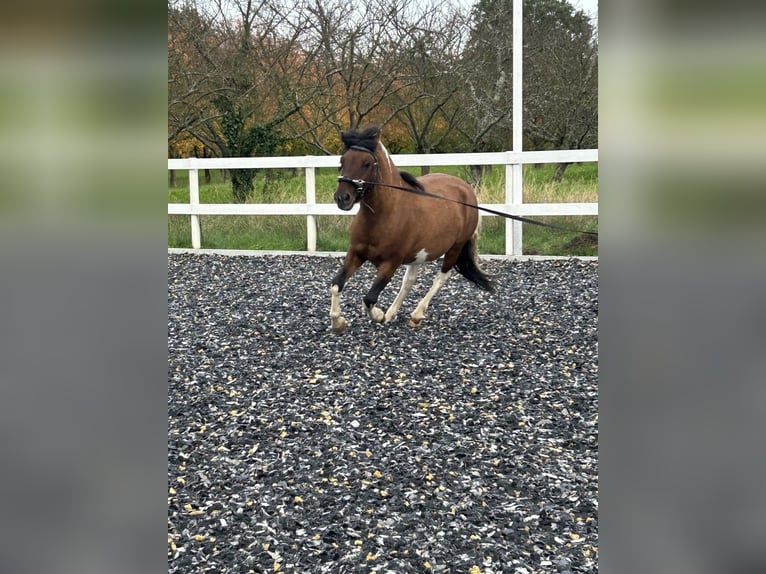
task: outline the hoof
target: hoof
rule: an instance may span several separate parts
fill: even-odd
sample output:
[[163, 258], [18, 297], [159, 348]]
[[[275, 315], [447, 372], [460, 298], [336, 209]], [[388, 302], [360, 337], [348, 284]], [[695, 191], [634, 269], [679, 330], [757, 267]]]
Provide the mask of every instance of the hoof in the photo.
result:
[[422, 319], [416, 319], [412, 318], [408, 321], [408, 325], [412, 328], [418, 328], [421, 324], [422, 323]]
[[332, 324], [332, 329], [335, 334], [342, 334], [345, 330], [347, 326], [347, 323], [343, 317], [336, 318], [338, 319], [333, 319]]
[[397, 316], [397, 311], [399, 310], [393, 311], [390, 307], [386, 312], [385, 314], [383, 323], [387, 324], [395, 320]]
[[385, 323], [385, 315], [382, 310], [376, 307], [372, 307], [369, 311], [369, 315], [371, 320], [377, 323]]

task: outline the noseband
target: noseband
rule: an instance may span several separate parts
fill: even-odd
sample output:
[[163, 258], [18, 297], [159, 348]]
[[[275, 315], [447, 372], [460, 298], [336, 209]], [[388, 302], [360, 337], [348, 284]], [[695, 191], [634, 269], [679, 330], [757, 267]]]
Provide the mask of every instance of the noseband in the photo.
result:
[[[337, 178], [339, 182], [348, 183], [354, 186], [356, 194], [356, 200], [358, 201], [362, 199], [369, 189], [375, 183], [360, 179], [354, 179], [341, 175]], [[363, 151], [372, 155], [374, 160], [374, 166], [377, 167], [378, 165], [377, 159], [374, 152], [362, 146], [353, 145], [348, 148], [360, 151]]]
[[357, 199], [361, 199], [367, 191], [365, 186], [369, 183], [362, 179], [352, 179], [341, 175], [337, 178], [339, 182], [342, 182], [352, 184], [355, 188]]

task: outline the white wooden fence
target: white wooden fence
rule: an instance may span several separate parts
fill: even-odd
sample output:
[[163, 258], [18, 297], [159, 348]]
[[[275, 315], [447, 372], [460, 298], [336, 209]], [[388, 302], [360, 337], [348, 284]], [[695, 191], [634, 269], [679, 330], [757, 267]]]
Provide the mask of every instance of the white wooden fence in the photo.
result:
[[[316, 203], [316, 167], [339, 167], [340, 156], [293, 156], [258, 158], [206, 158], [168, 159], [168, 170], [189, 170], [189, 204], [168, 203], [168, 215], [190, 215], [192, 245], [194, 249], [201, 249], [201, 231], [199, 217], [205, 215], [305, 215], [307, 223], [307, 251], [316, 252], [317, 232], [316, 217], [322, 215], [354, 215], [359, 206], [348, 212], [341, 211], [335, 204]], [[391, 155], [397, 167], [428, 166], [505, 165], [505, 204], [480, 204], [486, 207], [515, 215], [529, 217], [598, 215], [598, 203], [522, 203], [522, 165], [531, 163], [598, 162], [598, 149], [578, 150], [447, 154], [407, 154]], [[305, 203], [269, 204], [208, 204], [199, 202], [199, 169], [238, 169], [242, 168], [262, 169], [287, 168], [303, 168], [305, 172]], [[506, 255], [522, 255], [522, 223], [506, 219]], [[482, 216], [491, 217], [495, 216], [482, 211]]]

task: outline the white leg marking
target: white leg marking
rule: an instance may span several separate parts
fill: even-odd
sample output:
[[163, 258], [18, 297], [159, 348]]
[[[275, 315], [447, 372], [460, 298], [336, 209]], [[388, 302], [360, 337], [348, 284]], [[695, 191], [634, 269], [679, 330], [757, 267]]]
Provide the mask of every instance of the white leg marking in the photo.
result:
[[412, 314], [409, 324], [412, 326], [416, 326], [421, 322], [424, 317], [431, 300], [447, 281], [450, 277], [453, 271], [451, 270], [445, 273], [439, 271], [435, 277], [431, 288], [420, 302], [415, 310]]
[[331, 289], [331, 303], [330, 316], [333, 330], [337, 333], [341, 333], [346, 327], [346, 322], [341, 313], [340, 300], [340, 292], [337, 285], [333, 285]]
[[402, 280], [401, 288], [395, 300], [388, 309], [385, 314], [385, 322], [391, 321], [397, 314], [404, 300], [415, 284], [417, 280], [418, 273], [420, 266], [420, 262], [408, 265]]

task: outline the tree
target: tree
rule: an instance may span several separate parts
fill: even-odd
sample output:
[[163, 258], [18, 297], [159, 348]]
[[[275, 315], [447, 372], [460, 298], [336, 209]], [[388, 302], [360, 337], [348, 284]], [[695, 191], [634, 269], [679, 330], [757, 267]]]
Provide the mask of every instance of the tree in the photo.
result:
[[[281, 138], [276, 129], [275, 123], [246, 125], [246, 118], [241, 108], [235, 108], [231, 101], [225, 96], [220, 96], [215, 103], [221, 114], [220, 120], [222, 135], [228, 152], [234, 157], [248, 157], [254, 155], [268, 156], [273, 154], [281, 142]], [[231, 169], [231, 175], [232, 190], [235, 201], [243, 203], [251, 196], [254, 190], [255, 169]]]
[[512, 0], [480, 0], [472, 10], [472, 26], [459, 71], [465, 86], [460, 95], [463, 120], [460, 126], [461, 133], [469, 143], [469, 151], [480, 152], [508, 148], [508, 135], [511, 129], [512, 99], [512, 36], [508, 33], [512, 28]]
[[[403, 47], [400, 57], [405, 65], [408, 73], [415, 81], [409, 87], [394, 95], [397, 121], [403, 126], [412, 142], [414, 153], [430, 153], [448, 141], [451, 148], [455, 143], [455, 130], [461, 110], [456, 96], [461, 90], [460, 78], [455, 72], [460, 63], [461, 53], [465, 42], [466, 16], [461, 10], [447, 3], [432, 5], [429, 10], [421, 14], [418, 23], [409, 37], [409, 43]], [[422, 174], [428, 172], [428, 167], [421, 167]]]
[[[564, 0], [524, 0], [523, 11], [523, 93], [525, 126], [523, 132], [527, 143], [538, 149], [576, 149], [597, 144], [597, 42], [594, 28], [588, 16]], [[512, 91], [512, 35], [512, 0], [480, 0], [473, 9], [473, 25], [465, 56], [466, 81], [468, 88], [465, 94], [466, 122], [463, 129], [476, 152], [488, 148], [501, 149], [510, 147]], [[559, 178], [566, 166], [560, 166], [556, 173]]]
[[[169, 150], [178, 153], [180, 141], [192, 141], [205, 153], [222, 156], [306, 152], [338, 153], [340, 131], [375, 124], [386, 126], [387, 143], [392, 151], [490, 151], [510, 149], [512, 129], [512, 0], [479, 0], [468, 15], [454, 0], [374, 0], [362, 3], [346, 0], [169, 0], [168, 44], [169, 86], [168, 119]], [[597, 144], [597, 38], [588, 17], [563, 0], [524, 0], [524, 146], [540, 149], [592, 147]], [[254, 172], [248, 170], [231, 174], [236, 199], [243, 201], [252, 193]]]
[[[312, 60], [303, 48], [306, 30], [305, 13], [295, 13], [279, 0], [209, 0], [197, 3], [190, 0], [183, 5], [169, 8], [169, 47], [173, 45], [173, 58], [169, 57], [169, 80], [174, 97], [168, 106], [174, 109], [169, 137], [186, 131], [221, 157], [245, 157], [255, 154], [273, 154], [284, 140], [279, 127], [313, 97], [306, 76]], [[255, 170], [231, 170], [233, 193], [236, 201], [244, 201], [253, 193]], [[191, 85], [194, 89], [178, 89]]]
[[328, 137], [328, 131], [338, 134], [341, 130], [356, 129], [368, 124], [386, 125], [409, 106], [425, 97], [422, 78], [412, 72], [412, 51], [416, 45], [430, 34], [427, 17], [436, 7], [413, 0], [379, 0], [361, 3], [344, 0], [315, 0], [306, 7], [311, 16], [311, 44], [307, 51], [316, 55], [317, 63], [316, 79], [323, 89], [319, 97], [299, 112], [305, 118], [307, 139], [310, 144], [328, 153], [332, 152], [325, 142], [337, 143], [337, 137]]
[[169, 3], [168, 10], [168, 143], [189, 137], [188, 130], [197, 127], [206, 117], [206, 107], [211, 95], [215, 93], [217, 82], [216, 64], [210, 58], [220, 40], [214, 20], [200, 13], [193, 4], [186, 3], [175, 6]]
[[[563, 0], [536, 0], [525, 4], [524, 26], [525, 48], [524, 77], [525, 135], [537, 147], [557, 149], [580, 149], [586, 147], [597, 147], [598, 109], [598, 50], [595, 30], [588, 16]], [[560, 180], [568, 164], [564, 163], [558, 166], [554, 174], [554, 180]]]

